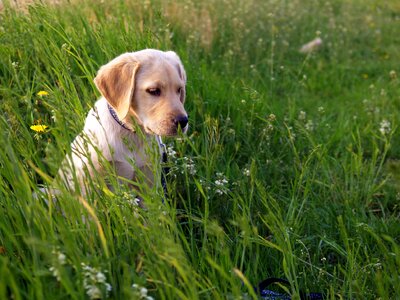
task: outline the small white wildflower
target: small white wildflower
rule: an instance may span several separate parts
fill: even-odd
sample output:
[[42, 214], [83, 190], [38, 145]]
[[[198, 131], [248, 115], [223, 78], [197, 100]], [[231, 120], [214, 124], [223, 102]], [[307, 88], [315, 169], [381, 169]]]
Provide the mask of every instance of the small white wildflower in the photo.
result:
[[12, 62], [13, 69], [14, 68], [18, 68], [19, 66], [19, 62]]
[[136, 197], [134, 199], [130, 199], [126, 201], [132, 206], [139, 206], [139, 205], [141, 201], [142, 200]]
[[327, 258], [326, 260], [326, 257], [322, 257], [324, 258], [321, 258], [321, 262], [324, 262], [322, 263], [326, 262]]
[[55, 122], [57, 122], [57, 119], [55, 110], [51, 110], [51, 119]]
[[275, 115], [271, 113], [268, 117], [268, 121], [272, 122], [276, 121], [276, 116]]
[[184, 170], [182, 170], [182, 175], [184, 171], [186, 169], [187, 172], [191, 175], [195, 175], [197, 173], [196, 166], [194, 162], [191, 158], [185, 157], [183, 157], [184, 164], [183, 162], [182, 166]]
[[246, 100], [242, 99], [241, 102], [243, 104], [247, 103], [246, 102]]
[[229, 182], [225, 177], [223, 174], [224, 173], [217, 172], [216, 174], [217, 178], [214, 182], [214, 183], [216, 187], [215, 192], [219, 195], [226, 194], [228, 191], [228, 186]]
[[140, 290], [140, 295], [142, 298], [147, 297], [148, 290], [146, 288], [142, 287]]
[[66, 255], [60, 252], [58, 254], [58, 262], [61, 264], [59, 265], [64, 265], [66, 262]]
[[110, 284], [106, 282], [105, 283], [106, 291], [109, 292], [111, 292], [112, 288], [111, 284]]
[[99, 272], [96, 274], [96, 278], [97, 282], [102, 283], [104, 283], [106, 279], [105, 275], [101, 272]]
[[64, 43], [63, 45], [62, 43], [61, 49], [64, 51], [69, 51], [70, 50], [70, 46], [66, 43]]
[[216, 189], [215, 192], [219, 195], [223, 195], [224, 193], [222, 190], [218, 189]]
[[250, 176], [250, 170], [246, 168], [243, 170], [243, 175], [248, 176]]
[[174, 150], [172, 146], [168, 146], [167, 149], [167, 154], [170, 159], [174, 160], [176, 157], [177, 152]]
[[389, 121], [385, 119], [383, 120], [382, 120], [380, 124], [380, 128], [379, 131], [384, 135], [388, 134], [391, 130], [391, 125], [390, 121]]
[[323, 106], [319, 106], [321, 107], [318, 107], [318, 112], [322, 114], [325, 113], [325, 110]]
[[231, 135], [235, 135], [235, 130], [232, 128], [231, 127], [228, 131], [229, 134]]
[[61, 252], [62, 251], [57, 250], [53, 250], [52, 253], [55, 257], [57, 257], [58, 264], [63, 265], [67, 264], [66, 263], [66, 255]]
[[49, 270], [56, 279], [56, 280], [60, 282], [61, 280], [60, 272], [58, 268], [53, 266], [54, 267], [50, 267]]
[[57, 259], [55, 265], [51, 266], [49, 269], [49, 271], [53, 273], [51, 274], [59, 281], [61, 280], [60, 271], [59, 267], [66, 264], [66, 255], [61, 252], [62, 251], [57, 250], [53, 250], [52, 253], [56, 258]]
[[148, 297], [148, 292], [147, 288], [139, 286], [138, 284], [132, 284], [132, 288], [133, 288], [135, 292], [135, 296], [139, 297], [137, 298], [139, 299], [150, 300], [154, 300], [153, 297], [149, 296]]
[[100, 289], [96, 286], [95, 285], [91, 285], [86, 287], [86, 292], [90, 299], [100, 299], [102, 298], [102, 294]]
[[112, 290], [112, 286], [106, 282], [106, 278], [105, 274], [97, 269], [85, 264], [86, 263], [81, 263], [83, 271], [83, 284], [87, 294], [90, 299], [99, 299], [103, 298], [104, 294], [107, 298], [109, 292]]
[[390, 79], [391, 78], [392, 79], [396, 79], [397, 78], [397, 74], [396, 71], [392, 70], [389, 72]]
[[314, 124], [312, 120], [308, 120], [306, 124], [305, 125], [305, 129], [308, 131], [313, 131], [314, 129]]
[[306, 118], [306, 112], [302, 111], [300, 111], [298, 117], [298, 119], [304, 121]]

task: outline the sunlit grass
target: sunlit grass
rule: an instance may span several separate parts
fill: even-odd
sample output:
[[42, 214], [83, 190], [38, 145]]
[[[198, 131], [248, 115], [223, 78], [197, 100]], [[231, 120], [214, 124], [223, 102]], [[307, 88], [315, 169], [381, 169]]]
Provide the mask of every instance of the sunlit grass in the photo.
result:
[[[0, 144], [0, 298], [28, 299], [89, 298], [141, 299], [217, 299], [256, 298], [252, 287], [266, 277], [281, 277], [290, 280], [289, 292], [297, 299], [300, 291], [322, 292], [330, 299], [395, 299], [400, 289], [400, 175], [398, 125], [399, 114], [400, 8], [396, 1], [266, 1], [156, 1], [90, 1], [27, 6], [4, 10], [0, 15]], [[169, 193], [164, 204], [162, 188], [150, 190], [144, 195], [146, 211], [135, 205], [133, 192], [123, 187], [113, 192], [105, 188], [103, 178], [94, 178], [88, 184], [95, 188], [86, 198], [73, 196], [62, 187], [57, 202], [37, 188], [51, 184], [74, 136], [81, 131], [86, 114], [99, 95], [92, 81], [99, 67], [120, 53], [144, 48], [173, 49], [182, 59], [188, 75], [187, 108], [190, 118], [190, 130], [186, 136], [166, 140], [171, 171], [168, 177]], [[323, 40], [316, 52], [300, 53], [299, 48], [316, 38]]]

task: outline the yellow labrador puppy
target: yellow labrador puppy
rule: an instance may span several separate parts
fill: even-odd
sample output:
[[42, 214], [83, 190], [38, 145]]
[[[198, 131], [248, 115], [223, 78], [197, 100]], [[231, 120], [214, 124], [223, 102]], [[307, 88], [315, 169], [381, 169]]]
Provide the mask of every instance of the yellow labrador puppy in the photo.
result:
[[94, 81], [102, 96], [95, 104], [88, 114], [83, 131], [72, 143], [72, 153], [65, 160], [59, 174], [65, 183], [73, 190], [79, 189], [83, 195], [87, 192], [86, 188], [87, 178], [94, 176], [106, 176], [107, 171], [104, 165], [105, 161], [114, 168], [117, 175], [123, 179], [136, 180], [139, 172], [145, 174], [147, 184], [151, 186], [154, 181], [154, 172], [150, 157], [154, 147], [161, 147], [162, 143], [160, 136], [175, 136], [179, 130], [187, 131], [188, 125], [188, 117], [184, 108], [185, 94], [186, 74], [180, 59], [175, 52], [170, 51], [166, 52], [150, 49], [135, 52], [122, 54], [100, 68]]

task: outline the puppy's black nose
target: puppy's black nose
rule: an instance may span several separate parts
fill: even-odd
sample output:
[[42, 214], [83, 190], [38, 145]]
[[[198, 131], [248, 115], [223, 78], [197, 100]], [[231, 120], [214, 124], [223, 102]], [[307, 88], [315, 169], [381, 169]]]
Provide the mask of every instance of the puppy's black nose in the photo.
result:
[[174, 122], [177, 127], [180, 126], [182, 130], [184, 128], [185, 128], [188, 122], [188, 117], [186, 116], [179, 116], [174, 119]]

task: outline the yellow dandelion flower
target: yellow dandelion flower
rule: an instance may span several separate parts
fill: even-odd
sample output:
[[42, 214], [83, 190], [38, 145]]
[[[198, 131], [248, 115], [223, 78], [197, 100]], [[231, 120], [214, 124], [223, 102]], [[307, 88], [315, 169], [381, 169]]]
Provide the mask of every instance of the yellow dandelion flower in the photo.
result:
[[40, 96], [40, 97], [49, 95], [50, 94], [46, 91], [41, 90], [41, 91], [38, 92], [37, 95]]
[[38, 133], [44, 133], [48, 127], [47, 125], [33, 125], [29, 127], [31, 128], [29, 129], [33, 129], [32, 130]]

